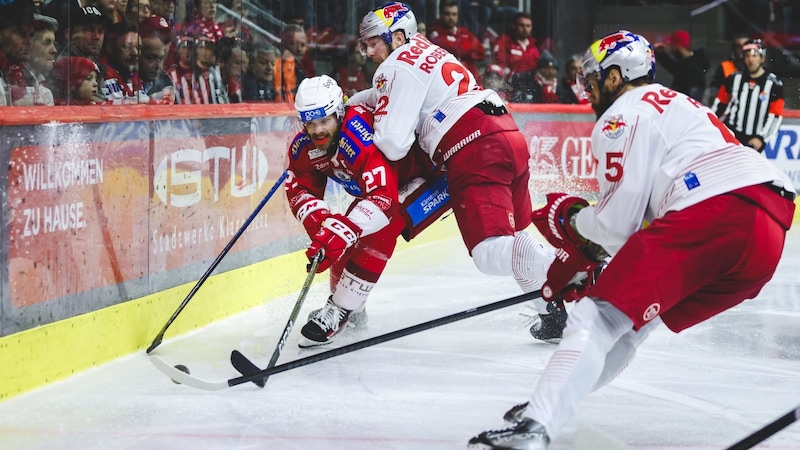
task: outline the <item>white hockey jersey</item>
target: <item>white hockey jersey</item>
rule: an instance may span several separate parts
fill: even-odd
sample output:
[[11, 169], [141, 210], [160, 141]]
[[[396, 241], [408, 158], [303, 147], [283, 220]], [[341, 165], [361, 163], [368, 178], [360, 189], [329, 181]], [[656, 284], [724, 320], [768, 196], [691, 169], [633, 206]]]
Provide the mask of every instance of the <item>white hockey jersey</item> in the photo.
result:
[[601, 196], [596, 205], [582, 209], [576, 217], [576, 227], [581, 235], [602, 246], [613, 256], [633, 233], [642, 227], [643, 220], [652, 221], [663, 216], [670, 211], [681, 210], [711, 197], [744, 187], [769, 182], [794, 192], [791, 180], [761, 154], [738, 143], [732, 132], [706, 107], [692, 98], [656, 83], [625, 92], [599, 119], [592, 130], [593, 152], [598, 161], [597, 174]]
[[394, 50], [375, 72], [371, 88], [356, 94], [350, 99], [349, 104], [365, 103], [375, 108], [374, 142], [389, 160], [397, 161], [405, 156], [417, 136], [421, 147], [433, 158], [438, 143], [465, 112], [485, 99], [498, 107], [504, 103], [494, 91], [482, 88], [476, 81], [474, 77], [451, 53], [432, 43], [423, 34], [415, 34], [408, 43]]

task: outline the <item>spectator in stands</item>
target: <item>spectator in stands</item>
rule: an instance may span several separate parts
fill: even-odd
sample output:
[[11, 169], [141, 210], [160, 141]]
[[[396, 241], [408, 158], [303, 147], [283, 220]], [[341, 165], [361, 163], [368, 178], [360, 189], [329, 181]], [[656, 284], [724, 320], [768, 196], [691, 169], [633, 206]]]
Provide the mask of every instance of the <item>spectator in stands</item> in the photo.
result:
[[192, 69], [179, 74], [175, 71], [169, 73], [176, 90], [176, 102], [183, 104], [220, 104], [229, 103], [225, 84], [222, 80], [219, 68], [216, 64], [215, 42], [204, 35], [194, 40], [193, 47], [193, 54]]
[[48, 87], [47, 78], [53, 67], [57, 50], [55, 46], [55, 33], [58, 29], [58, 23], [54, 18], [34, 13], [34, 34], [32, 40], [30, 57], [26, 65], [29, 75], [29, 91], [31, 91], [34, 105], [54, 106], [53, 94]]
[[34, 14], [35, 6], [31, 0], [15, 0], [9, 4], [4, 4], [0, 10], [0, 73], [2, 80], [0, 90], [3, 97], [0, 101], [0, 105], [33, 105], [33, 95], [28, 92], [29, 80], [25, 66], [30, 57], [32, 41], [34, 30]]
[[709, 83], [709, 96], [710, 100], [705, 103], [710, 104], [716, 96], [727, 77], [738, 71], [744, 70], [745, 66], [743, 60], [742, 47], [749, 38], [746, 34], [740, 33], [734, 36], [731, 45], [731, 53], [729, 58], [719, 63], [716, 67]]
[[110, 24], [114, 24], [120, 22], [122, 18], [118, 14], [116, 7], [116, 0], [82, 0], [82, 6], [93, 6], [97, 8], [100, 12], [108, 18]]
[[509, 90], [506, 81], [507, 79], [505, 70], [496, 64], [489, 64], [485, 70], [483, 77], [483, 86], [494, 91], [504, 100], [508, 100], [509, 96]]
[[264, 44], [255, 48], [251, 55], [250, 59], [249, 70], [242, 77], [242, 94], [244, 102], [272, 102], [279, 101], [279, 96], [276, 89], [275, 82], [275, 74], [276, 62], [279, 58], [279, 50], [270, 45]]
[[[79, 0], [54, 0], [45, 7], [46, 14], [57, 19], [64, 28], [59, 30], [56, 36], [57, 43], [64, 45], [58, 57], [71, 56], [85, 57], [92, 60], [96, 65], [100, 66], [99, 56], [103, 47], [106, 29], [110, 24], [109, 20], [95, 7], [81, 7]], [[101, 77], [98, 81], [99, 85], [103, 87], [102, 78], [102, 67], [101, 70]]]
[[558, 103], [559, 99], [557, 94], [558, 86], [558, 69], [556, 59], [547, 51], [543, 51], [537, 63], [537, 70], [513, 74], [510, 83], [512, 93], [509, 101], [517, 103]]
[[242, 103], [242, 90], [241, 86], [242, 78], [242, 74], [247, 71], [248, 61], [248, 55], [243, 51], [240, 40], [229, 37], [224, 37], [217, 43], [216, 50], [216, 58], [223, 84], [226, 86], [226, 90], [230, 103]]
[[193, 0], [194, 16], [188, 23], [182, 26], [179, 31], [191, 35], [197, 39], [203, 38], [214, 43], [215, 43], [225, 35], [216, 21], [217, 5], [217, 0]]
[[709, 68], [709, 62], [705, 50], [701, 48], [692, 49], [690, 35], [686, 30], [677, 30], [663, 43], [657, 43], [653, 46], [656, 56], [656, 61], [668, 71], [673, 77], [670, 87], [695, 99], [702, 102], [706, 86], [706, 73]]
[[118, 23], [123, 20], [126, 16], [127, 6], [129, 0], [116, 0], [114, 6], [115, 13], [112, 15], [111, 20], [112, 23]]
[[513, 16], [511, 27], [511, 31], [500, 36], [495, 42], [493, 47], [494, 63], [498, 65], [505, 70], [507, 68], [510, 76], [514, 74], [531, 71], [536, 69], [540, 53], [535, 40], [531, 35], [532, 31], [532, 18], [530, 14], [525, 12], [519, 12]]
[[141, 84], [138, 88], [140, 101], [155, 104], [175, 104], [175, 87], [162, 67], [167, 54], [171, 30], [165, 18], [159, 17], [160, 21], [144, 26], [148, 22], [143, 23], [140, 29], [139, 73]]
[[573, 55], [568, 61], [565, 66], [565, 75], [560, 81], [558, 85], [558, 97], [560, 103], [569, 104], [589, 104], [589, 96], [585, 89], [582, 77], [579, 76], [582, 66], [582, 55]]
[[476, 64], [486, 58], [486, 51], [479, 39], [466, 27], [458, 26], [459, 14], [459, 0], [442, 0], [439, 5], [439, 17], [428, 31], [428, 37], [434, 44], [438, 45], [451, 53], [463, 63], [466, 68], [472, 72], [478, 82], [481, 83], [481, 75]]
[[69, 56], [57, 60], [51, 73], [51, 83], [56, 105], [92, 105], [97, 103], [99, 70], [96, 64], [90, 58]]
[[284, 102], [293, 103], [295, 94], [300, 81], [308, 77], [308, 73], [302, 64], [302, 60], [307, 50], [307, 44], [305, 32], [299, 25], [287, 25], [284, 29], [281, 35], [281, 58], [276, 62], [275, 79], [275, 85], [280, 97], [280, 100]]
[[351, 48], [347, 54], [346, 59], [347, 63], [339, 67], [337, 71], [337, 81], [345, 94], [351, 96], [357, 92], [367, 88], [365, 69], [366, 58], [356, 48]]
[[184, 34], [178, 37], [178, 41], [175, 47], [175, 62], [167, 65], [166, 71], [176, 91], [175, 96], [176, 103], [184, 103], [181, 98], [189, 98], [190, 90], [190, 86], [186, 86], [181, 80], [186, 79], [191, 79], [193, 67], [194, 49], [194, 37]]
[[245, 42], [253, 42], [253, 36], [251, 28], [242, 22], [246, 19], [249, 19], [249, 9], [243, 0], [230, 0], [227, 6], [233, 13], [223, 13], [217, 21], [225, 36], [239, 38]]
[[139, 58], [139, 41], [138, 26], [126, 21], [109, 26], [105, 34], [103, 49], [99, 58], [100, 63], [98, 67], [102, 67], [103, 80], [100, 89], [108, 103], [117, 105], [137, 102], [134, 86], [139, 86], [138, 70]]
[[150, 0], [129, 0], [127, 6], [125, 18], [132, 23], [137, 24], [147, 19], [152, 16], [152, 13], [150, 5]]
[[764, 69], [765, 49], [760, 38], [746, 41], [742, 47], [745, 69], [734, 73], [726, 79], [711, 108], [730, 129], [741, 143], [751, 147], [760, 152], [764, 150], [766, 141], [777, 132], [782, 121], [784, 105], [784, 94], [783, 85], [776, 75]]
[[170, 26], [174, 26], [175, 22], [175, 0], [150, 0], [150, 5], [152, 14], [158, 16], [163, 17], [167, 22]]

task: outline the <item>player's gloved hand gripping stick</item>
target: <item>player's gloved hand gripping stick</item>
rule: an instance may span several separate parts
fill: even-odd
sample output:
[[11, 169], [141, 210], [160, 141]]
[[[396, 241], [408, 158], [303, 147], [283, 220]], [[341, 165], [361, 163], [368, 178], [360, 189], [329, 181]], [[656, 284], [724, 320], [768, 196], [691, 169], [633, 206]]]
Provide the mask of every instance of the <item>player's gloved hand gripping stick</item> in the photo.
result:
[[[589, 205], [587, 201], [581, 198], [562, 193], [548, 193], [547, 198], [547, 203], [543, 208], [536, 210], [532, 213], [532, 219], [534, 224], [547, 241], [556, 248], [556, 257], [548, 270], [547, 279], [542, 288], [542, 298], [549, 301], [561, 295], [575, 275], [579, 272], [587, 272], [591, 276], [591, 272], [600, 265], [606, 255], [604, 250], [596, 251], [599, 247], [581, 236], [577, 231], [571, 221], [574, 215], [581, 209]], [[574, 295], [566, 295], [564, 300], [575, 300]]]

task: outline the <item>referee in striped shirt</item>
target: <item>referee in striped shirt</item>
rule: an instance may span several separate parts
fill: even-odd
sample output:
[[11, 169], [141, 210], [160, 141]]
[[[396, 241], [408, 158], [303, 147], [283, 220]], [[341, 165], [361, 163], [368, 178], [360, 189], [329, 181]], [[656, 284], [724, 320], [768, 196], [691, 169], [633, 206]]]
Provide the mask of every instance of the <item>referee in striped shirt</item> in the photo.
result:
[[765, 141], [776, 133], [781, 124], [784, 107], [784, 94], [783, 85], [776, 75], [764, 69], [765, 49], [760, 38], [746, 41], [742, 47], [745, 68], [741, 71], [736, 72], [726, 78], [713, 103], [711, 109], [734, 133], [741, 143], [762, 152], [765, 146]]

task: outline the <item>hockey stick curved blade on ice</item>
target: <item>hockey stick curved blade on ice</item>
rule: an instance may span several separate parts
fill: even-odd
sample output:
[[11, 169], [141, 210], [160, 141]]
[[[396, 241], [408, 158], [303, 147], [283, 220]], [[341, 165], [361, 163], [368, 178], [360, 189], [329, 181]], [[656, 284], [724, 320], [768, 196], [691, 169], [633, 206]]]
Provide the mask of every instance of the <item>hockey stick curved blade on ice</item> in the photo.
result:
[[235, 243], [244, 232], [277, 190], [282, 184], [288, 174], [288, 168], [282, 174], [268, 193], [246, 220], [206, 271], [201, 277], [186, 297], [160, 331], [145, 352], [150, 353], [161, 344], [166, 331], [171, 325], [215, 269], [230, 250]]
[[740, 441], [724, 450], [747, 450], [752, 448], [767, 439], [796, 421], [800, 420], [800, 404], [798, 407], [758, 430]]
[[361, 341], [296, 360], [253, 372], [253, 368], [258, 369], [256, 365], [245, 356], [235, 349], [231, 355], [232, 360], [237, 358], [239, 366], [248, 369], [247, 373], [240, 371], [243, 376], [228, 380], [228, 385], [233, 386], [258, 380], [265, 380], [275, 374], [314, 363], [410, 335], [451, 323], [507, 307], [533, 299], [541, 297], [541, 291], [537, 290], [514, 297], [463, 311], [391, 332]]
[[[256, 372], [222, 381], [208, 381], [183, 372], [163, 361], [155, 355], [150, 355], [151, 362], [163, 373], [184, 385], [202, 390], [215, 391], [234, 386], [266, 379], [275, 374], [314, 363], [413, 334], [472, 317], [521, 303], [532, 299], [541, 297], [541, 290], [532, 292], [513, 297], [486, 305], [472, 308], [443, 317], [408, 327], [361, 341], [275, 366], [271, 368], [260, 369]], [[234, 350], [241, 358], [252, 366], [258, 368], [252, 362], [239, 352]]]
[[148, 359], [157, 369], [176, 382], [202, 390], [211, 391], [218, 391], [230, 387], [227, 381], [208, 381], [188, 374], [169, 364], [153, 353], [148, 353]]
[[[290, 334], [294, 324], [299, 314], [314, 278], [318, 267], [323, 258], [324, 253], [320, 250], [312, 259], [307, 268], [308, 274], [298, 296], [297, 300], [274, 351], [266, 368], [274, 367]], [[261, 370], [254, 364], [234, 349], [231, 355], [231, 363], [240, 373], [247, 374]], [[256, 385], [263, 389], [267, 381], [267, 377], [262, 379], [252, 380]]]

